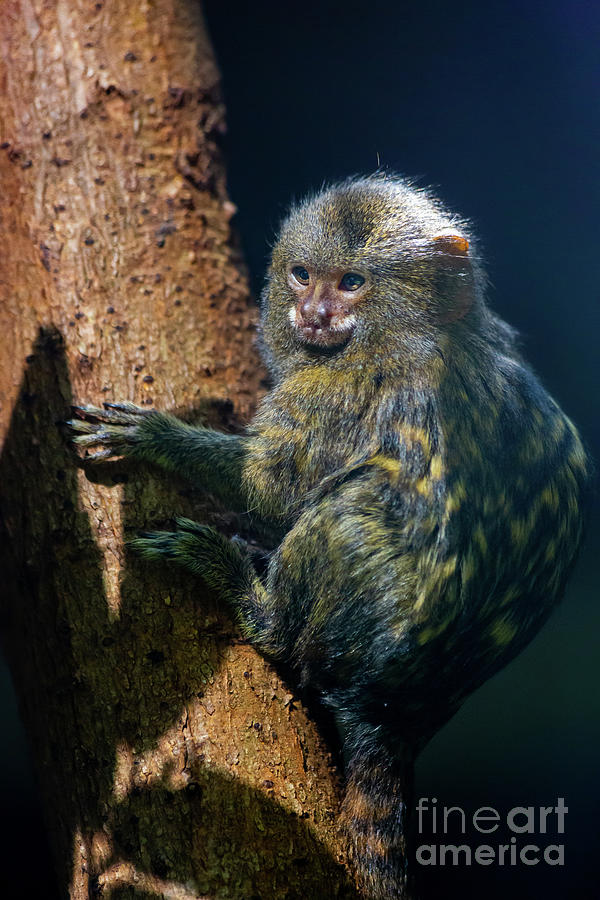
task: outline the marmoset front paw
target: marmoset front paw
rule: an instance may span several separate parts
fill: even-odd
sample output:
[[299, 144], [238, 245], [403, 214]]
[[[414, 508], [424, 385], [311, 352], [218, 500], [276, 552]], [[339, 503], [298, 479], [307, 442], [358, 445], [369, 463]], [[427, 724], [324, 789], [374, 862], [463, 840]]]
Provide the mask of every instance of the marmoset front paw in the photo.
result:
[[98, 450], [86, 454], [86, 459], [96, 461], [128, 455], [141, 440], [140, 425], [151, 417], [162, 416], [157, 410], [143, 408], [129, 402], [105, 402], [102, 408], [91, 405], [73, 405], [72, 410], [77, 417], [65, 422], [73, 433], [71, 439], [74, 444], [82, 448], [98, 447]]

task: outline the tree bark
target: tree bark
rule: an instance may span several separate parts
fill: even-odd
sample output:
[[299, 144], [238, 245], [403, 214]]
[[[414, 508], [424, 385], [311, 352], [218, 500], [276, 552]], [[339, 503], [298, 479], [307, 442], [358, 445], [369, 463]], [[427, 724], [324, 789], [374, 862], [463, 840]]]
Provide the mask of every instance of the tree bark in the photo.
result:
[[227, 198], [219, 142], [225, 126], [217, 71], [196, 2], [177, 0], [83, 2], [79, 0], [3, 0], [0, 27], [0, 235], [0, 423], [3, 439], [0, 473], [3, 640], [33, 751], [62, 893], [76, 900], [91, 897], [242, 898], [351, 897], [337, 821], [338, 787], [332, 759], [309, 716], [276, 673], [241, 638], [200, 583], [132, 559], [122, 543], [140, 527], [162, 525], [177, 513], [235, 530], [237, 522], [198, 491], [124, 464], [80, 465], [57, 424], [69, 417], [70, 403], [123, 399], [177, 411], [185, 417], [233, 430], [251, 415], [262, 375], [253, 344], [255, 314], [229, 224], [235, 209]]

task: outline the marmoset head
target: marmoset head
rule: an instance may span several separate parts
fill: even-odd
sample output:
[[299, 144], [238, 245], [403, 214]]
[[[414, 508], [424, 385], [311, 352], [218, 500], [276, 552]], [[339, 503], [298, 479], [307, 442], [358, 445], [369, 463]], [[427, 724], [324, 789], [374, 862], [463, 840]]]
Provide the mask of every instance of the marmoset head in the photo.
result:
[[306, 362], [325, 357], [344, 367], [360, 360], [365, 354], [390, 356], [403, 353], [406, 361], [432, 351], [438, 337], [459, 325], [476, 321], [483, 278], [473, 254], [473, 241], [466, 223], [447, 211], [429, 192], [416, 188], [400, 177], [376, 174], [369, 177], [353, 178], [332, 186], [294, 206], [284, 223], [273, 251], [267, 286], [263, 296], [263, 340], [276, 368], [291, 362]]

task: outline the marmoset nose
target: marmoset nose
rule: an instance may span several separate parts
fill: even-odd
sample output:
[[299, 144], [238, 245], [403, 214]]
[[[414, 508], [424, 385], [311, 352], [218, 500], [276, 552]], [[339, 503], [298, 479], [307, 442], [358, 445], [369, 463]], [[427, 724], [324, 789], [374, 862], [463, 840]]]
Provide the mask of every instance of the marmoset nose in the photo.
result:
[[305, 324], [320, 327], [327, 326], [332, 317], [332, 311], [329, 304], [322, 301], [315, 303], [309, 299], [305, 299], [300, 305], [299, 309], [302, 319]]

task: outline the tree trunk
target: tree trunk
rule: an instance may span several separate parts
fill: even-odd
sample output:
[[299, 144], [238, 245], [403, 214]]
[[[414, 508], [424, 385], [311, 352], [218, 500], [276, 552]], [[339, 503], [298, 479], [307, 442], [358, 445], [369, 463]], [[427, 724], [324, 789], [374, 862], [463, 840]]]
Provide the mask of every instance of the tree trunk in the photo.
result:
[[224, 127], [218, 75], [196, 3], [177, 0], [83, 2], [79, 0], [3, 0], [0, 27], [0, 236], [0, 394], [3, 447], [0, 465], [3, 639], [35, 761], [62, 892], [75, 900], [93, 896], [195, 898], [353, 897], [343, 865], [342, 841], [337, 828], [338, 790], [331, 758], [309, 717], [274, 671], [247, 645], [198, 582], [132, 559], [122, 542], [139, 528], [163, 524], [178, 513], [234, 530], [237, 524], [209, 499], [183, 483], [173, 486], [156, 474], [120, 462], [87, 467], [77, 461], [57, 423], [69, 417], [70, 403], [122, 399], [169, 409], [221, 428], [238, 428], [251, 414], [262, 374], [253, 344], [254, 318], [242, 264], [231, 238], [232, 205], [227, 199], [219, 143]]

